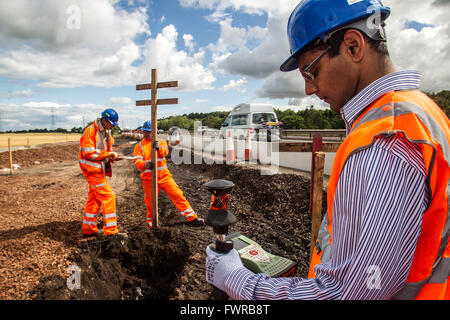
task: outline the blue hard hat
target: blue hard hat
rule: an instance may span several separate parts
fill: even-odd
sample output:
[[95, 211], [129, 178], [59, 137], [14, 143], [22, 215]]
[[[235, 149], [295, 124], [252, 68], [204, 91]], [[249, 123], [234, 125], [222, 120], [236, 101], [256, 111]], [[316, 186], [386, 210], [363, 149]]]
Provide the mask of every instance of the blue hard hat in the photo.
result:
[[117, 126], [119, 117], [117, 112], [113, 109], [111, 108], [107, 108], [109, 109], [105, 109], [102, 113], [101, 116], [107, 120], [112, 124], [115, 126]]
[[[351, 27], [363, 31], [373, 38], [380, 38], [380, 34], [376, 37], [374, 31], [381, 33], [381, 39], [385, 39], [382, 23], [390, 14], [390, 8], [383, 6], [380, 0], [302, 0], [292, 12], [288, 21], [287, 30], [290, 47], [290, 56], [280, 67], [281, 71], [285, 72], [294, 70], [298, 68], [297, 54], [308, 44], [319, 39], [324, 40], [328, 38], [329, 34], [340, 29]], [[366, 19], [373, 16], [374, 20]], [[363, 21], [360, 23], [352, 24], [359, 21]]]
[[150, 120], [146, 120], [148, 121], [145, 121], [141, 129], [141, 130], [146, 131], [151, 131], [152, 129], [151, 125], [151, 121]]

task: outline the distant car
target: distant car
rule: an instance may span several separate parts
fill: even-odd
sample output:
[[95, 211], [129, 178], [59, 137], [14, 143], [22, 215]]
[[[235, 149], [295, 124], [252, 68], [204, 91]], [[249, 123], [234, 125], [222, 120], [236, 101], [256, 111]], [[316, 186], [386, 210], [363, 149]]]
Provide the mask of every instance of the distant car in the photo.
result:
[[181, 133], [181, 129], [180, 128], [175, 126], [176, 127], [173, 127], [169, 128], [168, 133], [170, 135], [172, 135], [178, 132], [179, 135]]
[[218, 132], [218, 130], [216, 129], [210, 128], [206, 126], [199, 126], [196, 130], [197, 133], [201, 133], [202, 135], [209, 136], [215, 136]]
[[219, 138], [226, 138], [229, 132], [231, 132], [232, 137], [241, 140], [245, 140], [247, 135], [249, 132], [251, 140], [264, 141], [279, 141], [279, 131], [280, 123], [279, 123], [273, 106], [269, 104], [251, 104], [243, 103], [234, 107], [223, 123], [220, 130]]

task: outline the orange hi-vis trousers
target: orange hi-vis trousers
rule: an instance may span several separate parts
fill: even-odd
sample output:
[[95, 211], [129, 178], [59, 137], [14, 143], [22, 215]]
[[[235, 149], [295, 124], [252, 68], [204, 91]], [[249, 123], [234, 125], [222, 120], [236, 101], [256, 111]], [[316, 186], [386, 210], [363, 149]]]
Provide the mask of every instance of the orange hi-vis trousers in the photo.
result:
[[[197, 215], [189, 203], [184, 196], [182, 191], [177, 185], [173, 178], [169, 178], [158, 182], [158, 188], [157, 192], [158, 196], [161, 189], [165, 191], [172, 201], [182, 216], [186, 218], [187, 221], [191, 221], [198, 217]], [[151, 185], [151, 180], [146, 180], [142, 180], [143, 185], [143, 189], [145, 194], [144, 201], [146, 205], [147, 209], [147, 217], [148, 227], [152, 229], [152, 208]]]
[[117, 225], [116, 206], [115, 195], [111, 187], [104, 174], [104, 173], [95, 174], [89, 173], [88, 174], [84, 173], [86, 179], [89, 185], [88, 199], [85, 206], [82, 227], [82, 233], [87, 235], [96, 233], [98, 231], [97, 226], [97, 216], [101, 208], [103, 217], [103, 229], [104, 235], [111, 235], [118, 232]]

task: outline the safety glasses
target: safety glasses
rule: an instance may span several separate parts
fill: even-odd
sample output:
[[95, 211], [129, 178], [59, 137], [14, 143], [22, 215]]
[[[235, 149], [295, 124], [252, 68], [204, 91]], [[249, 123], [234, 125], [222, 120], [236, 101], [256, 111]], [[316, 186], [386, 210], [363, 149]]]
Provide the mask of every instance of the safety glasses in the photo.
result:
[[331, 47], [331, 45], [330, 45], [317, 57], [308, 65], [301, 71], [301, 73], [306, 82], [307, 81], [310, 82], [314, 81], [314, 80], [317, 75], [314, 74], [309, 71]]

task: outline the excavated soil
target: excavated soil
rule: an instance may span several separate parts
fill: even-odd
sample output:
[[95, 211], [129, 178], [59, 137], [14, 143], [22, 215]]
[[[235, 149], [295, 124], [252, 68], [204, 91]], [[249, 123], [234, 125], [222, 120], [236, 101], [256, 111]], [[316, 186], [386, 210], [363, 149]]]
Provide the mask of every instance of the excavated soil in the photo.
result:
[[[89, 299], [137, 300], [142, 299], [175, 300], [205, 300], [211, 298], [211, 287], [205, 280], [205, 248], [216, 237], [209, 226], [190, 226], [180, 215], [166, 194], [161, 191], [159, 199], [160, 229], [147, 230], [141, 181], [130, 160], [115, 162], [110, 183], [116, 195], [119, 231], [126, 233], [127, 237], [99, 237], [86, 241], [81, 239], [81, 223], [88, 186], [78, 166], [78, 143], [65, 143], [13, 152], [13, 163], [21, 165], [12, 175], [4, 173], [0, 176], [0, 220], [0, 300]], [[202, 184], [214, 179], [225, 179], [233, 181], [235, 186], [231, 193], [230, 208], [239, 220], [230, 229], [253, 239], [270, 252], [298, 262], [297, 276], [307, 276], [311, 222], [309, 214], [309, 178], [302, 173], [282, 170], [273, 175], [261, 175], [260, 167], [241, 164], [235, 165], [215, 165], [173, 164], [168, 156], [168, 168], [196, 212], [205, 219], [208, 211], [211, 195]], [[123, 154], [131, 156], [134, 146], [133, 141], [119, 137], [114, 148]], [[0, 153], [0, 169], [9, 167], [9, 153]], [[77, 281], [75, 274], [81, 275]], [[70, 284], [80, 283], [79, 287]]]

